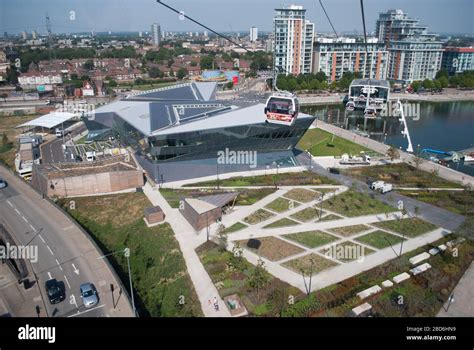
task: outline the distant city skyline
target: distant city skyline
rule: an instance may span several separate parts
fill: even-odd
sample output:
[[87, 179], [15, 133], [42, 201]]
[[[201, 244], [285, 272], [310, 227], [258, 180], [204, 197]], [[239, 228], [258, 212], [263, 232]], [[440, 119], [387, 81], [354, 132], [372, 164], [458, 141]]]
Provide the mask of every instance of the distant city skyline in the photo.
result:
[[[160, 23], [162, 30], [168, 32], [184, 31], [203, 32], [204, 29], [187, 20], [181, 21], [177, 15], [152, 0], [77, 0], [73, 3], [62, 0], [37, 1], [33, 0], [2, 0], [0, 4], [0, 32], [19, 33], [25, 30], [30, 33], [34, 29], [39, 35], [46, 32], [45, 15], [48, 11], [54, 33], [124, 31], [149, 32], [152, 23]], [[271, 31], [274, 9], [283, 6], [279, 0], [241, 0], [237, 1], [223, 0], [163, 0], [168, 4], [203, 22], [219, 32], [246, 31], [253, 26], [258, 27], [261, 32]], [[394, 8], [399, 8], [413, 17], [419, 18], [422, 23], [428, 26], [430, 32], [474, 34], [474, 24], [472, 18], [474, 11], [474, 2], [470, 0], [365, 0], [367, 29], [369, 33], [375, 31], [375, 23], [379, 13]], [[359, 0], [325, 0], [324, 4], [338, 32], [362, 32]], [[307, 11], [307, 18], [314, 23], [316, 32], [327, 32], [331, 29], [317, 0], [302, 0], [286, 2], [304, 6]]]

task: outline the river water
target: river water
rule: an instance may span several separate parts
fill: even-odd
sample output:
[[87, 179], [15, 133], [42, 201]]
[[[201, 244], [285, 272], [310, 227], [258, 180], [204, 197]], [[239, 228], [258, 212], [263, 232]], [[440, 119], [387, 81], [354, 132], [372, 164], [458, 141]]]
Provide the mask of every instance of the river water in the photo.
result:
[[[421, 103], [412, 110], [419, 118], [407, 117], [407, 123], [415, 152], [421, 154], [423, 149], [433, 149], [447, 152], [464, 150], [474, 147], [474, 101], [460, 102]], [[309, 106], [301, 107], [304, 113], [315, 115], [321, 120], [367, 136], [378, 141], [386, 143], [398, 148], [406, 149], [408, 145], [407, 139], [401, 133], [403, 128], [398, 118], [382, 117], [374, 119], [368, 119], [365, 125], [362, 112], [346, 112], [342, 104], [341, 105]], [[474, 175], [474, 163], [466, 164], [462, 161], [458, 163], [449, 162], [448, 166], [470, 175]], [[425, 157], [436, 156], [436, 154], [422, 153]]]

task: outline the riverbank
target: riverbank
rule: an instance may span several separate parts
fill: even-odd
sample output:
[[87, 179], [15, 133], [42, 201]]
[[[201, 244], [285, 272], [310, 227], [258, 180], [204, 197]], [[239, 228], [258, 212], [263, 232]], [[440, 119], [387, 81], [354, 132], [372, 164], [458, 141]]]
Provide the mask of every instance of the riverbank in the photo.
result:
[[[390, 147], [387, 145], [366, 137], [363, 137], [352, 132], [319, 120], [314, 124], [319, 128], [342, 138], [344, 138], [381, 154], [386, 154]], [[419, 169], [440, 177], [446, 180], [466, 186], [470, 186], [474, 187], [474, 177], [441, 165], [428, 161], [424, 161], [417, 167]], [[399, 150], [400, 160], [408, 164], [414, 165], [416, 157], [412, 154]]]
[[[441, 93], [428, 93], [430, 92], [419, 94], [397, 93], [390, 93], [390, 99], [393, 100], [401, 99], [402, 100], [424, 102], [442, 102], [465, 101], [474, 101], [474, 90], [459, 90], [450, 88], [445, 90]], [[327, 105], [342, 104], [345, 95], [341, 93], [328, 93], [324, 94], [304, 94], [298, 95], [299, 101], [301, 106], [316, 105]]]

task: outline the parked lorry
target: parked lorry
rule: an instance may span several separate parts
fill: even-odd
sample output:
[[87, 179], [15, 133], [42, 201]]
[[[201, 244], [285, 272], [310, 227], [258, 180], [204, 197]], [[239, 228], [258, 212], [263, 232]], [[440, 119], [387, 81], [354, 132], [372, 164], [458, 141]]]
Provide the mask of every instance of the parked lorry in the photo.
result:
[[393, 185], [391, 184], [385, 184], [379, 189], [380, 193], [384, 194], [392, 191], [393, 189]]

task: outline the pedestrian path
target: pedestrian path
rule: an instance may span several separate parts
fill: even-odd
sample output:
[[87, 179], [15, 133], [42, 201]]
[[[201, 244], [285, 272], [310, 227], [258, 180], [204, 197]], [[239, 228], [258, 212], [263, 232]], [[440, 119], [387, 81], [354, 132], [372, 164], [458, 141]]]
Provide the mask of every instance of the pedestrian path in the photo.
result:
[[[156, 188], [147, 183], [143, 188], [145, 194], [153, 205], [161, 207], [166, 217], [166, 221], [170, 224], [174, 232], [187, 267], [187, 270], [195, 289], [197, 295], [201, 304], [201, 309], [206, 317], [231, 317], [230, 313], [225, 305], [212, 281], [201, 262], [195, 250], [200, 245], [205, 242], [205, 237], [196, 235], [193, 229], [177, 209], [172, 208]], [[217, 312], [214, 307], [214, 298], [217, 298], [219, 309]]]

